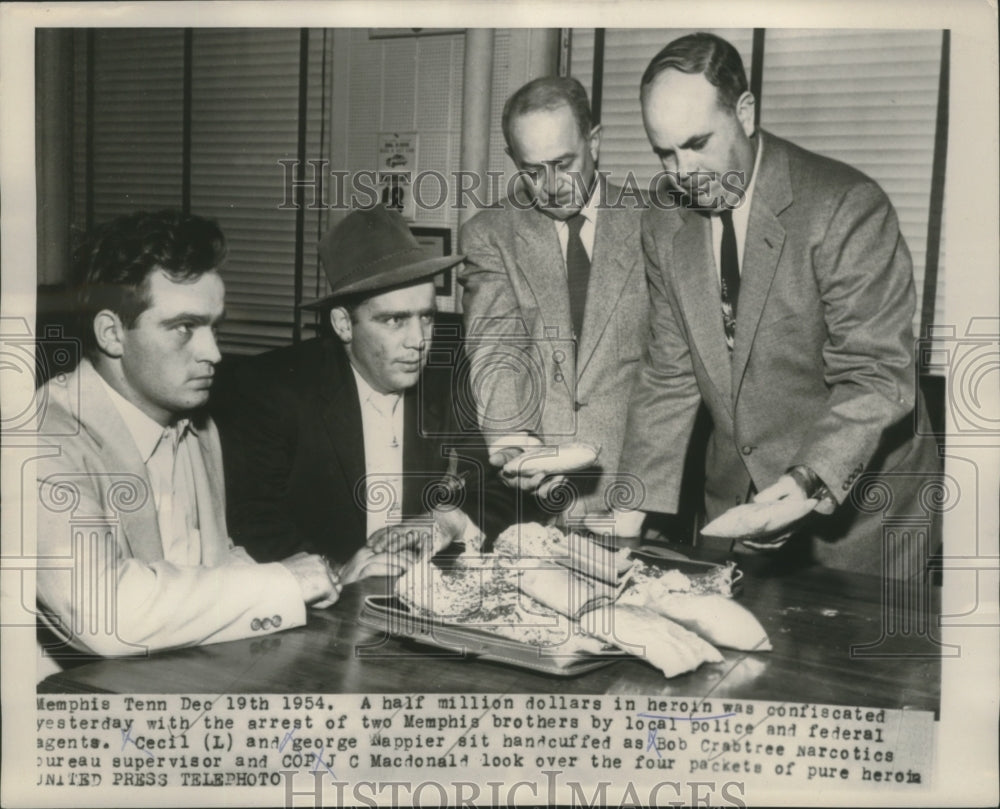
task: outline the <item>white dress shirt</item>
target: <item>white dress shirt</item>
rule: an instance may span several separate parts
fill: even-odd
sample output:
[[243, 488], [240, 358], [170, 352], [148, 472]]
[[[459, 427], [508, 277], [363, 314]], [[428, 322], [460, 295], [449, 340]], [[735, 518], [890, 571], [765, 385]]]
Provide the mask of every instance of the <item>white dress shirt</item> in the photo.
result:
[[366, 470], [365, 490], [367, 522], [366, 535], [370, 537], [373, 532], [388, 525], [394, 525], [400, 523], [402, 510], [404, 402], [401, 393], [383, 394], [375, 391], [352, 365], [352, 370], [356, 380], [361, 408]]
[[[757, 141], [757, 150], [750, 182], [746, 188], [742, 204], [732, 210], [732, 215], [737, 247], [739, 269], [741, 276], [744, 260], [744, 248], [754, 188], [759, 169], [763, 147], [763, 142], [758, 134]], [[717, 278], [721, 279], [721, 245], [723, 233], [723, 228], [720, 215], [711, 215], [713, 249]]]
[[[366, 473], [365, 481], [366, 533], [368, 537], [381, 528], [399, 524], [402, 520], [404, 416], [405, 403], [401, 394], [382, 394], [374, 390], [352, 365], [361, 407]], [[483, 534], [466, 514], [466, 522], [461, 538], [468, 544], [477, 546]]]
[[199, 565], [201, 561], [201, 542], [197, 511], [197, 498], [191, 468], [191, 453], [201, 452], [195, 430], [189, 419], [182, 419], [168, 427], [162, 426], [122, 396], [101, 378], [109, 397], [125, 424], [146, 467], [157, 516], [157, 521], [165, 560], [181, 566]]
[[[595, 190], [581, 210], [579, 215], [584, 217], [585, 221], [580, 230], [580, 239], [588, 256], [592, 261], [597, 218], [599, 207], [599, 198], [602, 189], [599, 183]], [[569, 234], [569, 227], [566, 221], [552, 219], [559, 240], [565, 267]]]

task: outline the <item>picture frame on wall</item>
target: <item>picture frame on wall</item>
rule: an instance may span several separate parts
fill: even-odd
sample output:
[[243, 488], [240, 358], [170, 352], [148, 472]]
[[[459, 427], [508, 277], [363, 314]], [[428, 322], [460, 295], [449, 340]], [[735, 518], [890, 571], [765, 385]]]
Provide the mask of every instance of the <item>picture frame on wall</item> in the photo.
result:
[[[452, 243], [451, 230], [446, 227], [411, 226], [410, 230], [420, 245], [434, 257], [444, 257], [452, 254]], [[436, 295], [445, 297], [453, 295], [453, 273], [451, 267], [434, 277], [435, 291]]]

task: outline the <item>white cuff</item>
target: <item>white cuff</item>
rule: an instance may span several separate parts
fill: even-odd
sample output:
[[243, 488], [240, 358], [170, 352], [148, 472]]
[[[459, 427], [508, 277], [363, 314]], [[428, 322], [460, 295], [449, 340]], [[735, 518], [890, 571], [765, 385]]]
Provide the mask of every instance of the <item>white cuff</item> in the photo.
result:
[[466, 524], [461, 538], [467, 549], [474, 550], [478, 552], [481, 551], [483, 543], [486, 537], [484, 533], [476, 525], [468, 515], [463, 513], [466, 519]]

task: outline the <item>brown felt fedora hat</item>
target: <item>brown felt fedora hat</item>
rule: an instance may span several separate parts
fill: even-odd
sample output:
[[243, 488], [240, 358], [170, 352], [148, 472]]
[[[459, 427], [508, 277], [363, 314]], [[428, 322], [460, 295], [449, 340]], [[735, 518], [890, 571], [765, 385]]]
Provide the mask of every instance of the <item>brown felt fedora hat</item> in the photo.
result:
[[332, 291], [323, 298], [304, 305], [305, 309], [320, 308], [343, 296], [376, 291], [430, 278], [465, 259], [461, 254], [435, 258], [419, 245], [400, 213], [380, 205], [372, 208], [352, 211], [325, 235], [318, 244], [318, 251]]

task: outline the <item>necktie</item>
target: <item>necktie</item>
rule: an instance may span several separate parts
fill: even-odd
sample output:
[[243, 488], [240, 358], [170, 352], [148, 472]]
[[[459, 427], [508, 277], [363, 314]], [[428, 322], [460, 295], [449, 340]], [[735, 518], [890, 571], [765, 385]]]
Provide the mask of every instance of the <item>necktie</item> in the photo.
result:
[[165, 558], [180, 564], [199, 564], [201, 556], [201, 545], [194, 484], [190, 453], [191, 448], [188, 441], [188, 424], [186, 419], [168, 429], [167, 439], [173, 451], [172, 495], [171, 500], [172, 517], [171, 522], [172, 536], [163, 540], [170, 544], [169, 552], [165, 552]]
[[720, 215], [723, 227], [721, 247], [721, 264], [720, 271], [722, 314], [726, 340], [729, 350], [733, 351], [737, 313], [737, 304], [740, 286], [740, 275], [736, 239], [731, 209], [724, 209]]
[[570, 312], [575, 336], [578, 342], [582, 334], [591, 263], [580, 237], [580, 232], [587, 218], [579, 214], [566, 221], [569, 229], [566, 256], [567, 281], [569, 293]]

